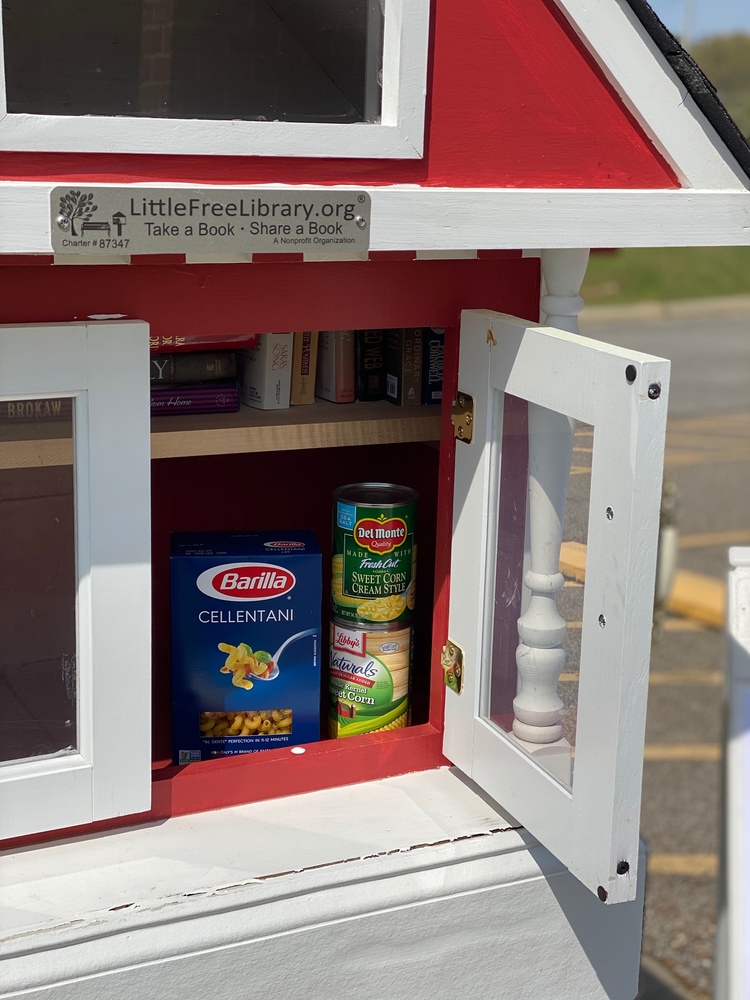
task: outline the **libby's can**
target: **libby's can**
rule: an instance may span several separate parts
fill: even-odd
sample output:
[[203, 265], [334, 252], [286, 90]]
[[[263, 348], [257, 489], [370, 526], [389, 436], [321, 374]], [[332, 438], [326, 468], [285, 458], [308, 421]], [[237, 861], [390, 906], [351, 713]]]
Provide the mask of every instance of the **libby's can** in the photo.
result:
[[400, 729], [407, 725], [410, 674], [413, 654], [412, 625], [394, 624], [355, 624], [333, 619], [331, 625], [329, 684], [329, 736], [333, 738]]
[[335, 617], [349, 622], [407, 622], [411, 620], [415, 605], [416, 569], [416, 522], [417, 492], [409, 487], [383, 483], [360, 483], [343, 486], [334, 491], [331, 609]]

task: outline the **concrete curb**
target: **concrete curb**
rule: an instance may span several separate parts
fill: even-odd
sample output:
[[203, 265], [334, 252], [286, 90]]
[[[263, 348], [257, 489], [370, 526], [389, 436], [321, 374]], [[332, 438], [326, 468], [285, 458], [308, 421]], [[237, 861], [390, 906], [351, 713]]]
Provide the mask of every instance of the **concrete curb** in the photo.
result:
[[585, 307], [579, 318], [582, 331], [589, 325], [638, 321], [649, 321], [688, 318], [750, 317], [750, 295], [730, 296], [666, 301], [643, 302], [620, 305], [594, 305]]

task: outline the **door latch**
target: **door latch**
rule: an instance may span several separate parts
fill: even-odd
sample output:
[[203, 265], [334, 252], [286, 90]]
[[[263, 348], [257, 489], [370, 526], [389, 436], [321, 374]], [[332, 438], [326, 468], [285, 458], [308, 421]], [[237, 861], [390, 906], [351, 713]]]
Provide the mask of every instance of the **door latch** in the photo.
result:
[[452, 407], [451, 418], [455, 438], [468, 443], [472, 442], [474, 419], [474, 397], [459, 390]]
[[445, 684], [457, 694], [461, 694], [463, 689], [464, 669], [464, 650], [449, 638], [442, 651], [441, 661], [444, 671]]

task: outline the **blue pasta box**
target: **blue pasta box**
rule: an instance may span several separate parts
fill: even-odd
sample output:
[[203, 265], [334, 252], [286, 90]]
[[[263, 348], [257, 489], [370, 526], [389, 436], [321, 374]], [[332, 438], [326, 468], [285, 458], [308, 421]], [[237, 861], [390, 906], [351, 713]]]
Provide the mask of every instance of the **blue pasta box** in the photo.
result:
[[320, 737], [320, 694], [322, 577], [321, 554], [312, 531], [252, 533], [173, 533], [171, 557], [173, 742], [174, 762], [180, 764], [317, 741]]

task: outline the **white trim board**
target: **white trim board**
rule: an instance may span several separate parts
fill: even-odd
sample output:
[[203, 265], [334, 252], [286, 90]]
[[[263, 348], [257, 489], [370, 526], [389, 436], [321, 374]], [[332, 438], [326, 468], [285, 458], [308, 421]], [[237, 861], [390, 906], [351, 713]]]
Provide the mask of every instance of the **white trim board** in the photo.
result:
[[[361, 188], [351, 185], [342, 188], [367, 192], [372, 200], [372, 226], [370, 250], [452, 250], [596, 247], [750, 245], [750, 191], [688, 190], [658, 190], [431, 188], [404, 186]], [[51, 254], [50, 198], [55, 182], [4, 182], [0, 182], [0, 254]], [[177, 190], [193, 186], [176, 184], [110, 185], [116, 187]], [[281, 185], [238, 185], [232, 190], [251, 193], [285, 188]], [[317, 190], [312, 184], [298, 190]]]
[[746, 190], [750, 183], [722, 141], [704, 116], [655, 43], [625, 0], [555, 0], [555, 2], [656, 147], [673, 167], [686, 187]]

